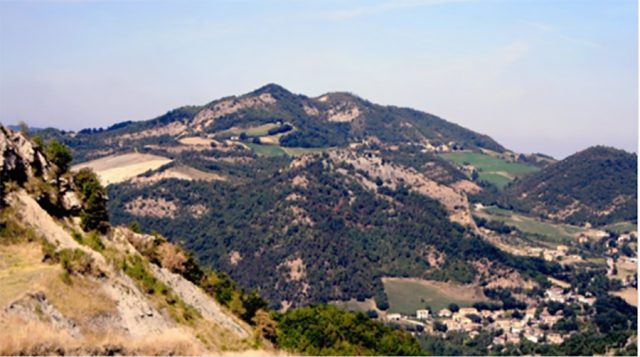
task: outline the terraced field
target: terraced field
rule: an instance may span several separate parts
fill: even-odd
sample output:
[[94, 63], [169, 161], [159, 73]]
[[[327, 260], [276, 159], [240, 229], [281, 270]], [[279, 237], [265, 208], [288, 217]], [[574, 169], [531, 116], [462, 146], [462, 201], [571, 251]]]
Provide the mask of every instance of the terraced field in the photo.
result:
[[503, 188], [516, 177], [520, 175], [532, 172], [537, 171], [537, 167], [519, 163], [514, 163], [508, 162], [500, 158], [481, 153], [471, 152], [454, 152], [441, 154], [439, 156], [459, 166], [472, 165], [478, 172], [479, 178], [493, 184], [499, 188]]

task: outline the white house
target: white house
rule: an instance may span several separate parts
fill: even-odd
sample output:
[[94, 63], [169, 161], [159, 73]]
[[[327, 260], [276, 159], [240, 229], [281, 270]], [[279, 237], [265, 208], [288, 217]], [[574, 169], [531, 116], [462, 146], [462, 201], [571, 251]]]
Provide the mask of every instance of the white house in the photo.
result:
[[397, 313], [390, 313], [392, 314], [387, 314], [387, 319], [390, 320], [394, 321], [398, 321], [402, 318], [401, 314]]
[[426, 309], [422, 309], [420, 310], [416, 310], [416, 315], [417, 319], [424, 320], [428, 319], [430, 316], [430, 311]]

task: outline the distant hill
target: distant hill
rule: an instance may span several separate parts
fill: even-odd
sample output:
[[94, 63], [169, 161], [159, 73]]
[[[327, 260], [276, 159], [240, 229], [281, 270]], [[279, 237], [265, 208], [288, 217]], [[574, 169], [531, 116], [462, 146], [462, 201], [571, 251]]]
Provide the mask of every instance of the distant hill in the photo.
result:
[[154, 119], [134, 122], [130, 121], [115, 124], [107, 128], [85, 129], [71, 135], [64, 135], [48, 132], [42, 134], [51, 137], [56, 137], [74, 149], [76, 163], [95, 158], [95, 150], [105, 154], [105, 149], [112, 153], [121, 149], [141, 148], [147, 145], [173, 143], [180, 137], [216, 135], [234, 127], [248, 127], [265, 124], [289, 123], [294, 129], [277, 138], [276, 143], [283, 147], [308, 148], [342, 147], [373, 137], [386, 144], [402, 144], [411, 143], [431, 147], [482, 149], [503, 152], [504, 148], [491, 138], [447, 121], [434, 115], [408, 108], [377, 105], [350, 93], [328, 93], [315, 98], [294, 94], [275, 84], [269, 84], [247, 94], [222, 98], [200, 106], [186, 106], [172, 110]]
[[597, 146], [587, 149], [548, 166], [537, 172], [523, 177], [514, 183], [505, 193], [507, 201], [517, 209], [529, 212], [559, 221], [575, 224], [603, 225], [614, 222], [628, 220], [637, 221], [637, 155], [609, 147]]

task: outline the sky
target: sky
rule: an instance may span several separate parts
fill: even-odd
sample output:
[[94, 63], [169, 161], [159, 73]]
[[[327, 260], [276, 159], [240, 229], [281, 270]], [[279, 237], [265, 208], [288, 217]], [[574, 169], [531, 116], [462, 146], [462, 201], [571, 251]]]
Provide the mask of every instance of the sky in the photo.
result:
[[593, 145], [607, 145], [637, 152], [638, 132], [637, 2], [633, 0], [328, 0], [324, 1], [280, 0], [189, 1], [185, 0], [98, 1], [80, 0], [56, 1], [0, 0], [0, 122], [10, 124], [23, 121], [34, 127], [54, 127], [70, 130], [107, 126], [121, 121], [150, 119], [182, 105], [200, 105], [223, 96], [243, 94], [268, 83], [278, 83], [293, 92], [314, 97], [330, 91], [348, 91], [376, 103], [417, 108], [487, 135], [517, 152], [541, 152], [561, 158]]

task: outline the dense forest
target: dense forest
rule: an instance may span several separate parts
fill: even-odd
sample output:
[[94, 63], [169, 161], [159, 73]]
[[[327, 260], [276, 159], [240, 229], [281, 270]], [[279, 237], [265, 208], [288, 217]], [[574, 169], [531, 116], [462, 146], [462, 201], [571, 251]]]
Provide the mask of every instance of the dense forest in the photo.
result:
[[[410, 276], [469, 283], [478, 276], [471, 263], [484, 258], [521, 271], [532, 277], [552, 271], [554, 266], [536, 259], [512, 257], [475, 236], [465, 228], [450, 221], [446, 212], [439, 202], [401, 187], [393, 190], [383, 186], [373, 193], [354, 181], [355, 172], [349, 167], [339, 167], [347, 173], [342, 175], [330, 161], [319, 157], [306, 167], [282, 171], [240, 185], [223, 182], [209, 182], [166, 180], [147, 186], [122, 184], [109, 187], [111, 220], [118, 225], [138, 221], [144, 230], [155, 229], [195, 253], [202, 263], [228, 273], [244, 287], [258, 287], [275, 308], [282, 301], [297, 304], [355, 298], [360, 300], [374, 296], [381, 308], [387, 306], [380, 276]], [[131, 214], [126, 208], [128, 203], [138, 198], [152, 202], [163, 200], [178, 206], [174, 217]], [[305, 272], [295, 280], [288, 264], [299, 259], [304, 266], [295, 268]], [[429, 255], [433, 250], [444, 257], [440, 266], [430, 266]], [[195, 205], [207, 207], [207, 211], [195, 216], [189, 208]], [[291, 184], [300, 176], [306, 181], [303, 186]]]

